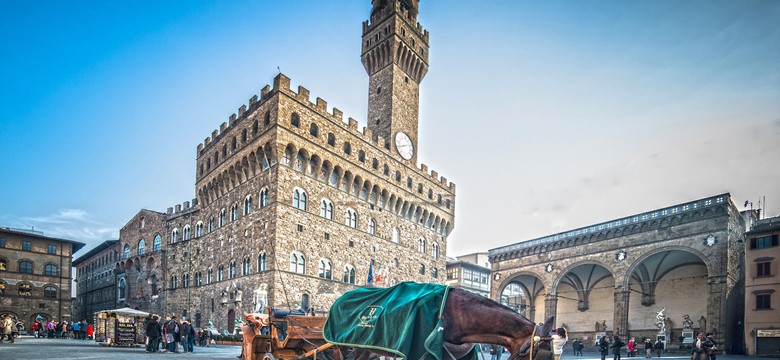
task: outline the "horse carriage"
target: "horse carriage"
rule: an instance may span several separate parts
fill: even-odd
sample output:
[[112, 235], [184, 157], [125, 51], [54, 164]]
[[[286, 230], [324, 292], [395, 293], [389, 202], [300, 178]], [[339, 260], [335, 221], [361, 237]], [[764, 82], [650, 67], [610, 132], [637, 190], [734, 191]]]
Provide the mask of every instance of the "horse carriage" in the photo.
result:
[[287, 360], [311, 358], [321, 360], [333, 358], [332, 351], [328, 357], [324, 352], [334, 346], [322, 338], [322, 331], [327, 318], [323, 316], [307, 316], [302, 312], [279, 311], [270, 307], [267, 314], [248, 314], [242, 327], [244, 337], [242, 354], [244, 360]]
[[477, 352], [474, 345], [478, 343], [499, 345], [510, 350], [510, 360], [533, 360], [540, 341], [549, 341], [548, 335], [553, 326], [553, 317], [548, 318], [544, 324], [535, 324], [513, 310], [494, 301], [461, 289], [434, 284], [423, 284], [407, 282], [388, 288], [361, 288], [346, 293], [333, 304], [328, 316], [307, 316], [303, 313], [287, 312], [270, 309], [267, 314], [247, 314], [243, 329], [243, 360], [316, 360], [369, 359], [381, 356], [410, 359], [441, 360], [457, 360], [476, 359]]

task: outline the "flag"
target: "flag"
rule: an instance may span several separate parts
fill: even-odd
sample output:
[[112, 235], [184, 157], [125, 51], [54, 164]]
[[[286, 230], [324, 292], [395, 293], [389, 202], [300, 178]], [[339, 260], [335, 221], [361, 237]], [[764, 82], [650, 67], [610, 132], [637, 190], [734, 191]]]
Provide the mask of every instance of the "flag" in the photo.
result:
[[367, 284], [372, 284], [373, 282], [373, 261], [370, 262], [370, 263], [368, 275]]

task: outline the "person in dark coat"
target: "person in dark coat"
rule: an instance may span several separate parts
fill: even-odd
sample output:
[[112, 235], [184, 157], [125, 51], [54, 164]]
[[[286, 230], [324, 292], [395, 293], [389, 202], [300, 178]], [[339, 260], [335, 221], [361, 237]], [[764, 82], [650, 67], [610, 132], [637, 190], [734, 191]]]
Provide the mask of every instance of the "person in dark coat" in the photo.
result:
[[160, 326], [157, 316], [153, 316], [146, 324], [146, 334], [149, 339], [146, 351], [149, 353], [156, 353], [158, 349], [158, 345], [161, 337]]
[[654, 349], [657, 357], [660, 358], [662, 353], [663, 353], [665, 345], [664, 344], [661, 340], [660, 337], [656, 342], [654, 346]]
[[717, 351], [718, 351], [714, 337], [713, 333], [707, 333], [706, 336], [707, 344], [706, 342], [709, 358], [711, 360], [716, 360]]
[[606, 336], [602, 336], [598, 343], [601, 356], [601, 360], [605, 360], [608, 354], [610, 346], [608, 336], [604, 335]]
[[613, 349], [613, 353], [614, 355], [613, 360], [621, 360], [621, 348], [626, 345], [619, 337], [619, 336], [615, 335], [613, 339], [613, 343], [611, 346]]

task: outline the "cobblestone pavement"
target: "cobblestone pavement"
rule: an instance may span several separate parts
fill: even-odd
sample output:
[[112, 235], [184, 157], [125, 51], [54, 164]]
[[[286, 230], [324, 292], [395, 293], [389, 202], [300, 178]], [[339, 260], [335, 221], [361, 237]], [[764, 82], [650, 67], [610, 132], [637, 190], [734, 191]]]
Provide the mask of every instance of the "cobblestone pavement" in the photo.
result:
[[[101, 346], [93, 341], [87, 341], [63, 339], [39, 339], [27, 336], [23, 336], [13, 344], [3, 342], [0, 346], [0, 360], [37, 360], [81, 359], [112, 360], [179, 358], [183, 359], [194, 358], [199, 359], [236, 360], [236, 355], [240, 354], [240, 347], [227, 345], [212, 345], [208, 347], [195, 347], [194, 353], [183, 353], [171, 354], [167, 353], [147, 354], [143, 347], [126, 348], [122, 347], [109, 347]], [[600, 354], [585, 352], [583, 356], [573, 356], [570, 351], [562, 354], [562, 360], [601, 360]], [[660, 358], [664, 360], [688, 360], [691, 358], [683, 353], [669, 353]], [[758, 358], [736, 355], [718, 355], [716, 360], [745, 360]], [[487, 352], [477, 360], [491, 360]], [[502, 360], [508, 360], [508, 354], [504, 353]], [[613, 360], [612, 355], [608, 355], [606, 360]], [[640, 360], [645, 358], [640, 356], [632, 359]], [[623, 355], [623, 360], [630, 359]], [[655, 356], [652, 360], [658, 360]]]
[[212, 345], [208, 347], [195, 347], [194, 352], [173, 354], [164, 353], [148, 354], [143, 346], [135, 347], [111, 347], [101, 346], [93, 341], [87, 341], [64, 339], [40, 339], [27, 336], [17, 338], [15, 344], [9, 344], [7, 340], [0, 344], [0, 360], [47, 360], [70, 359], [87, 359], [114, 360], [180, 358], [236, 360], [236, 355], [240, 354], [241, 350], [239, 346], [223, 345]]

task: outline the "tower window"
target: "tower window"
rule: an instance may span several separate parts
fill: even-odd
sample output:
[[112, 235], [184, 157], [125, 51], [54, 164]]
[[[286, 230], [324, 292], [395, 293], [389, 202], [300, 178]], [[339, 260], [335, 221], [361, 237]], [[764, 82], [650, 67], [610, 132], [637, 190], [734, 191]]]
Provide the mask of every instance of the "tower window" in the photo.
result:
[[345, 141], [343, 150], [345, 154], [350, 155], [351, 153], [351, 146], [347, 141], [346, 143]]
[[334, 146], [335, 144], [335, 137], [333, 133], [329, 133], [327, 137], [327, 141], [328, 145]]
[[409, 79], [408, 76], [405, 76], [404, 79], [405, 83], [408, 83]]
[[381, 87], [378, 87], [377, 90], [377, 94], [381, 94]]
[[361, 150], [360, 150], [358, 154], [358, 160], [361, 162], [365, 162], [365, 152]]
[[295, 127], [300, 127], [300, 118], [298, 114], [297, 113], [293, 113], [291, 117], [291, 125]]
[[318, 136], [318, 128], [316, 124], [312, 123], [310, 126], [310, 135], [316, 137]]
[[270, 113], [268, 112], [266, 112], [264, 116], [264, 126], [267, 127], [270, 123]]

